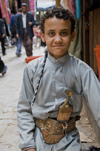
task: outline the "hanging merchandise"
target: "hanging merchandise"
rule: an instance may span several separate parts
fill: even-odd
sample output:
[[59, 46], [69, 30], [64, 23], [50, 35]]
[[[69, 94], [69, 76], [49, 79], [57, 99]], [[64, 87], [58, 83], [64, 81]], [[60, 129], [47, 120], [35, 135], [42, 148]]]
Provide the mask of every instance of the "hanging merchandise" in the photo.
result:
[[68, 52], [73, 55], [80, 59], [81, 59], [82, 46], [81, 39], [82, 41], [81, 36], [82, 38], [81, 31], [82, 30], [81, 26], [82, 28], [81, 23], [82, 25], [81, 19], [76, 19], [76, 23], [75, 30], [76, 35], [74, 40], [75, 41], [71, 42], [70, 48], [69, 46]]
[[0, 0], [0, 7], [3, 20], [4, 18], [6, 22], [8, 24], [10, 21], [7, 9], [6, 1], [4, 0]]
[[56, 6], [59, 6], [57, 7], [62, 6], [60, 4], [60, 0], [56, 0], [55, 3], [56, 1]]
[[33, 15], [35, 20], [36, 20], [36, 8], [37, 10], [36, 5], [36, 0], [30, 0], [29, 3], [30, 11]]
[[17, 0], [17, 4], [18, 8], [21, 8], [21, 0]]
[[7, 8], [9, 8], [9, 1], [7, 0], [6, 1]]
[[69, 0], [61, 0], [60, 3], [64, 8], [69, 9]]
[[30, 11], [33, 12], [34, 12], [35, 8], [35, 0], [30, 0], [29, 3]]
[[41, 0], [37, 1], [37, 10], [40, 11], [42, 10], [45, 11], [50, 8], [54, 6], [55, 6], [55, 1], [50, 1], [44, 0]]
[[86, 2], [86, 10], [90, 11], [94, 11], [92, 10], [96, 9], [100, 7], [100, 0], [86, 0], [85, 4]]
[[17, 13], [18, 7], [18, 5], [17, 0], [15, 0], [14, 6], [15, 6], [16, 13]]
[[75, 0], [69, 0], [69, 10], [75, 17], [76, 12], [75, 14]]
[[75, 0], [75, 4], [76, 12], [76, 18], [79, 19], [81, 18], [81, 0]]
[[9, 17], [10, 20], [11, 18], [11, 11], [8, 7], [7, 9]]
[[12, 6], [11, 14], [12, 12], [12, 14], [16, 14], [16, 12], [15, 3], [13, 1]]
[[9, 7], [11, 11], [12, 14], [15, 14], [16, 13], [15, 0], [9, 0]]
[[9, 0], [9, 6], [10, 10], [12, 10], [12, 6], [13, 0]]
[[30, 11], [29, 4], [29, 0], [21, 0], [21, 3], [26, 3], [27, 5], [27, 10]]

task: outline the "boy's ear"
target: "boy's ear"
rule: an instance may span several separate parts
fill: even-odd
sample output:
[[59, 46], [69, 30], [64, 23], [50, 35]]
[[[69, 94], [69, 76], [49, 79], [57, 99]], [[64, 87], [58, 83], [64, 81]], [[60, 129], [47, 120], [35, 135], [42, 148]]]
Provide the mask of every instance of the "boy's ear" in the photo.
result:
[[44, 33], [41, 32], [41, 38], [43, 42], [45, 42], [45, 38]]
[[73, 30], [72, 35], [71, 42], [73, 42], [75, 38], [76, 34], [75, 30], [74, 32]]

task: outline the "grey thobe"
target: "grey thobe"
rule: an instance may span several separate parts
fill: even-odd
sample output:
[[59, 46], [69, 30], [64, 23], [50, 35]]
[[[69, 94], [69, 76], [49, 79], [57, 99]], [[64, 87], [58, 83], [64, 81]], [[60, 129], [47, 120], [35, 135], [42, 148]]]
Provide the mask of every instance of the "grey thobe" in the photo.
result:
[[45, 118], [51, 117], [56, 118], [58, 113], [59, 107], [66, 99], [66, 95], [64, 91], [67, 90], [74, 90], [75, 94], [70, 98], [70, 102], [73, 106], [73, 111], [71, 116], [73, 117], [80, 114], [82, 107], [82, 103], [83, 97], [89, 106], [92, 111], [95, 118], [100, 128], [100, 84], [93, 71], [89, 66], [80, 60], [69, 54], [68, 54], [61, 58], [57, 59], [56, 59], [49, 54], [48, 55], [42, 79], [39, 87], [37, 96], [33, 106], [31, 104], [34, 96], [34, 92], [36, 88], [39, 76], [41, 71], [42, 65], [44, 58], [42, 57], [32, 61], [28, 64], [24, 71], [23, 80], [22, 90], [21, 91], [18, 106], [18, 125], [20, 137], [20, 148], [36, 148], [36, 151], [80, 151], [81, 149], [81, 144], [79, 134], [77, 129], [76, 129], [69, 133], [61, 139], [58, 143], [51, 145], [45, 143], [39, 128], [35, 127], [34, 118], [34, 117], [42, 119], [47, 119]]

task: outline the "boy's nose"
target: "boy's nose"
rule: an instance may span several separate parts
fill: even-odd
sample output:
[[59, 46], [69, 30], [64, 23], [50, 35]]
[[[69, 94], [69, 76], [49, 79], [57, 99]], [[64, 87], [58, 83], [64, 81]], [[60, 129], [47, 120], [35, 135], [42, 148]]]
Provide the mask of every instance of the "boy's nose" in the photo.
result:
[[62, 39], [60, 35], [56, 35], [55, 38], [55, 42], [62, 42]]

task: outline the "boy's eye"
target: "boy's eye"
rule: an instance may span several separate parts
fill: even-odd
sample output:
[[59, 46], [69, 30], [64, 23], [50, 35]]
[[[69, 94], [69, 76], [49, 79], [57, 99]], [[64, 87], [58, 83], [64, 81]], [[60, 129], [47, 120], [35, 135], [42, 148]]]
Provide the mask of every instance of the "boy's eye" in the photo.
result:
[[49, 32], [48, 35], [52, 37], [53, 35], [54, 37], [54, 32]]
[[67, 36], [67, 32], [61, 32], [61, 36]]

